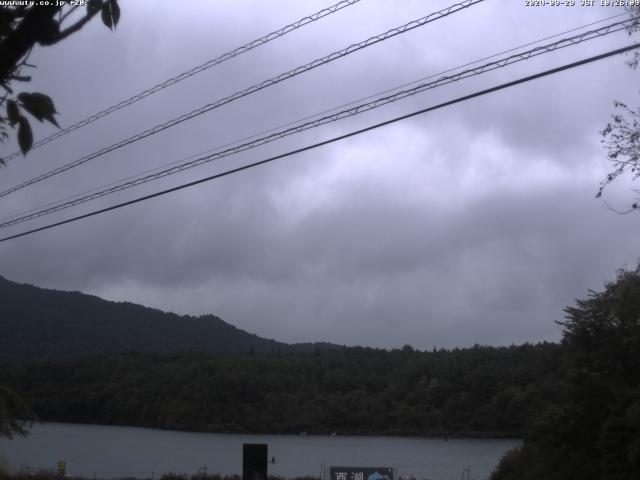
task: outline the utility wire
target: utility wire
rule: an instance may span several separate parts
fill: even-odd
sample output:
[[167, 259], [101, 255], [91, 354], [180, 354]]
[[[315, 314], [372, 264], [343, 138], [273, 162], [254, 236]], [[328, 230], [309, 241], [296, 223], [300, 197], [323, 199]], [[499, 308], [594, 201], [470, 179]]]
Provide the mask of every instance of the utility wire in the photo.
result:
[[163, 169], [215, 151], [253, 139], [289, 126], [339, 110], [344, 108], [424, 81], [433, 78], [494, 58], [507, 53], [513, 52], [526, 47], [538, 44], [544, 41], [548, 40], [623, 16], [628, 16], [627, 12], [607, 17], [530, 42], [487, 56], [472, 61], [446, 70], [363, 97], [333, 107], [320, 112], [278, 125], [221, 145], [216, 146], [161, 165], [91, 189], [17, 213], [8, 215], [0, 219], [0, 223], [41, 210], [67, 202], [132, 179], [138, 178]]
[[157, 133], [231, 102], [259, 91], [293, 77], [306, 72], [355, 52], [445, 17], [476, 4], [486, 0], [466, 0], [397, 27], [358, 43], [349, 46], [345, 48], [276, 76], [226, 97], [220, 99], [147, 130], [71, 162], [5, 190], [0, 193], [1, 197], [66, 171], [115, 150]]
[[530, 42], [487, 56], [483, 57], [461, 65], [403, 84], [333, 107], [329, 109], [266, 129], [250, 135], [182, 158], [117, 180], [101, 186], [97, 187], [24, 211], [6, 216], [0, 219], [0, 223], [63, 203], [70, 201], [129, 180], [144, 176], [151, 173], [221, 149], [244, 142], [295, 124], [318, 117], [367, 100], [428, 80], [499, 56], [508, 53], [554, 38], [623, 16], [629, 15], [626, 12], [607, 17]]
[[254, 140], [168, 168], [96, 191], [76, 197], [71, 200], [48, 207], [14, 218], [0, 222], [0, 228], [4, 228], [72, 207], [99, 198], [193, 168], [200, 165], [255, 148], [282, 138], [346, 118], [360, 114], [437, 87], [475, 76], [550, 52], [617, 32], [626, 28], [636, 20], [629, 19], [569, 37], [497, 60], [477, 67], [461, 71], [453, 75], [441, 77], [434, 81], [420, 84], [410, 89], [403, 90], [348, 109], [288, 128]]
[[230, 146], [235, 145], [301, 122], [356, 104], [411, 85], [452, 72], [504, 54], [554, 38], [623, 16], [629, 16], [626, 12], [611, 16], [555, 34], [490, 55], [431, 75], [354, 100], [308, 116], [284, 123], [250, 135], [182, 158], [117, 180], [101, 186], [97, 187], [24, 211], [6, 216], [0, 219], [0, 223], [40, 210], [72, 200], [111, 186], [158, 171], [162, 169]]
[[431, 75], [354, 100], [308, 116], [284, 123], [250, 135], [182, 158], [141, 172], [77, 194], [73, 195], [18, 213], [9, 215], [0, 219], [0, 223], [40, 210], [69, 201], [117, 184], [155, 172], [167, 167], [179, 164], [188, 160], [226, 148], [279, 130], [344, 108], [418, 83], [433, 78], [497, 57], [501, 55], [515, 51], [554, 38], [623, 16], [629, 16], [626, 12], [611, 16], [555, 34], [490, 55]]
[[613, 50], [532, 75], [524, 77], [467, 95], [382, 122], [323, 141], [252, 163], [184, 184], [98, 210], [6, 237], [0, 238], [0, 243], [34, 233], [42, 231], [131, 205], [220, 178], [297, 154], [339, 141], [348, 138], [419, 115], [504, 89], [600, 60], [625, 52], [640, 48], [640, 42]]
[[[30, 149], [33, 150], [78, 129], [90, 124], [97, 120], [139, 101], [146, 97], [217, 65], [272, 41], [302, 27], [359, 2], [361, 0], [343, 0], [333, 5], [308, 16], [303, 17], [297, 21], [230, 51], [158, 84], [86, 118], [34, 143]], [[3, 159], [8, 161], [22, 155], [21, 151], [17, 151]]]

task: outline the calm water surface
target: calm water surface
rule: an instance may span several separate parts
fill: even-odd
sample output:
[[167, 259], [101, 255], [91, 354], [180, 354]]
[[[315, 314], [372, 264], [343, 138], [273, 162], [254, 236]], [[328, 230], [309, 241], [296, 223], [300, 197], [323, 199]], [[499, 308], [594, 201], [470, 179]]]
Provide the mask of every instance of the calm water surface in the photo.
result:
[[194, 473], [206, 466], [208, 473], [242, 474], [242, 443], [268, 443], [269, 458], [275, 455], [276, 463], [269, 466], [269, 474], [288, 477], [310, 475], [319, 477], [324, 468], [328, 480], [328, 467], [332, 465], [349, 466], [386, 466], [394, 468], [394, 477], [411, 475], [432, 480], [460, 480], [463, 468], [470, 467], [470, 479], [486, 479], [505, 451], [520, 443], [516, 440], [452, 439], [448, 441], [410, 437], [375, 437], [215, 434], [165, 431], [145, 428], [46, 423], [33, 426], [30, 436], [12, 440], [0, 439], [0, 456], [15, 468], [54, 469], [58, 460], [67, 461], [67, 474], [90, 477], [107, 478], [125, 476], [158, 478], [163, 472]]

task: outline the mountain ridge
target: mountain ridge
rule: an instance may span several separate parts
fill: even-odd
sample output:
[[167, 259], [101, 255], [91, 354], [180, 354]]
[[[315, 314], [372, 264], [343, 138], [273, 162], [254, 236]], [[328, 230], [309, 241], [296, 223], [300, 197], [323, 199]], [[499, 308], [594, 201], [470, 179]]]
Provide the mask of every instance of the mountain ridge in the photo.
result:
[[212, 314], [196, 316], [176, 314], [126, 301], [116, 302], [82, 292], [47, 289], [28, 284], [17, 283], [0, 276], [0, 360], [20, 360], [44, 358], [70, 358], [100, 354], [115, 354], [136, 351], [140, 352], [171, 353], [188, 350], [215, 353], [260, 352], [306, 352], [321, 348], [341, 348], [327, 342], [290, 344], [259, 336], [241, 329]]

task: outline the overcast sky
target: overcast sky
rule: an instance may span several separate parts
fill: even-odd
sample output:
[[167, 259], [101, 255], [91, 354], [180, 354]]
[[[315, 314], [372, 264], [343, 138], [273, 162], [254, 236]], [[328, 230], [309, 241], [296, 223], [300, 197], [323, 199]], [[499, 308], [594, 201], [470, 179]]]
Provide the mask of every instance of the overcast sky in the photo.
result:
[[[599, 134], [613, 112], [613, 99], [640, 104], [638, 71], [628, 69], [624, 56], [618, 56], [433, 112], [161, 198], [0, 244], [0, 275], [12, 280], [55, 289], [80, 291], [185, 314], [212, 313], [245, 330], [287, 342], [318, 341], [388, 347], [410, 344], [417, 348], [516, 344], [561, 338], [555, 321], [564, 319], [562, 309], [614, 277], [617, 268], [634, 266], [640, 254], [639, 216], [615, 214], [594, 196], [609, 167]], [[0, 200], [1, 218], [35, 208], [430, 75], [623, 12], [615, 7], [526, 7], [523, 1], [489, 0], [254, 94]], [[35, 50], [30, 61], [38, 66], [27, 89], [49, 93], [57, 105], [60, 126], [67, 126], [144, 89], [331, 4], [331, 0], [283, 1], [121, 1], [122, 19], [114, 33], [96, 20], [61, 44]], [[0, 188], [4, 189], [246, 87], [449, 5], [447, 0], [363, 0], [357, 4], [191, 78], [15, 160], [0, 171]], [[301, 134], [79, 207], [1, 231], [2, 236], [86, 212], [297, 148], [503, 82], [632, 43], [633, 38], [622, 32], [415, 96], [387, 107]], [[626, 179], [606, 192], [605, 201], [624, 209], [634, 196]], [[56, 131], [53, 127], [34, 122], [36, 140]], [[4, 143], [2, 153], [14, 152], [15, 143]]]

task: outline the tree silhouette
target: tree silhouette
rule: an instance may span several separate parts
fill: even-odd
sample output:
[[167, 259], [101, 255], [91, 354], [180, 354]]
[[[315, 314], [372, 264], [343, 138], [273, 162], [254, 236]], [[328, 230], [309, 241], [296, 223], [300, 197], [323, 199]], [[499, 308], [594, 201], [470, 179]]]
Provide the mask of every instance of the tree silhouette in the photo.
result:
[[[58, 126], [54, 116], [57, 112], [51, 97], [39, 92], [15, 92], [15, 83], [22, 83], [31, 81], [31, 76], [23, 74], [25, 70], [34, 67], [28, 63], [29, 54], [35, 46], [51, 46], [63, 40], [78, 31], [100, 12], [104, 24], [111, 29], [116, 27], [120, 17], [120, 10], [117, 0], [89, 0], [84, 11], [78, 6], [42, 6], [28, 5], [0, 6], [0, 86], [5, 92], [0, 98], [0, 112], [4, 112], [4, 116], [0, 113], [0, 142], [9, 138], [9, 129], [17, 130], [17, 140], [23, 155], [31, 149], [33, 142], [33, 134], [29, 119], [25, 113], [41, 122], [45, 120]], [[0, 163], [5, 164], [1, 157]]]
[[21, 397], [14, 391], [6, 387], [0, 386], [0, 437], [12, 438], [16, 435], [25, 435], [28, 433], [27, 429], [33, 416], [31, 409]]
[[[625, 103], [615, 100], [614, 104], [617, 111], [612, 117], [612, 119], [601, 132], [603, 144], [607, 150], [607, 155], [613, 166], [613, 170], [610, 171], [602, 182], [596, 196], [601, 197], [605, 188], [623, 174], [630, 173], [635, 181], [640, 175], [640, 107], [635, 110], [629, 107]], [[640, 31], [640, 7], [627, 7], [628, 12], [637, 19], [627, 30], [630, 36]], [[637, 69], [640, 59], [640, 52], [636, 50], [631, 59], [626, 62], [630, 68]], [[627, 213], [638, 209], [640, 205], [637, 197], [627, 211], [618, 213]]]
[[[117, 0], [89, 0], [84, 11], [78, 6], [50, 6], [18, 5], [0, 6], [0, 86], [5, 92], [0, 98], [0, 112], [4, 111], [5, 115], [0, 114], [0, 142], [9, 138], [9, 129], [17, 130], [17, 141], [24, 156], [31, 148], [33, 143], [33, 134], [29, 119], [25, 113], [41, 122], [45, 120], [59, 126], [54, 116], [57, 113], [53, 101], [49, 96], [39, 92], [24, 92], [16, 93], [14, 84], [29, 82], [31, 77], [23, 74], [23, 70], [34, 67], [28, 63], [29, 54], [36, 45], [49, 46], [60, 42], [79, 30], [100, 12], [103, 23], [110, 29], [115, 28], [120, 18], [120, 10]], [[28, 420], [31, 416], [30, 409], [16, 392], [6, 387], [0, 386], [0, 437], [10, 437], [27, 434]], [[5, 164], [4, 160], [0, 157], [0, 164]]]
[[603, 292], [590, 292], [587, 299], [577, 301], [576, 306], [565, 309], [566, 321], [559, 322], [563, 329], [563, 346], [568, 356], [567, 393], [561, 401], [550, 407], [533, 422], [522, 447], [511, 452], [504, 457], [491, 480], [535, 480], [539, 479], [560, 480], [579, 478], [585, 480], [640, 479], [640, 266], [630, 271], [620, 270], [615, 281], [606, 284]]

